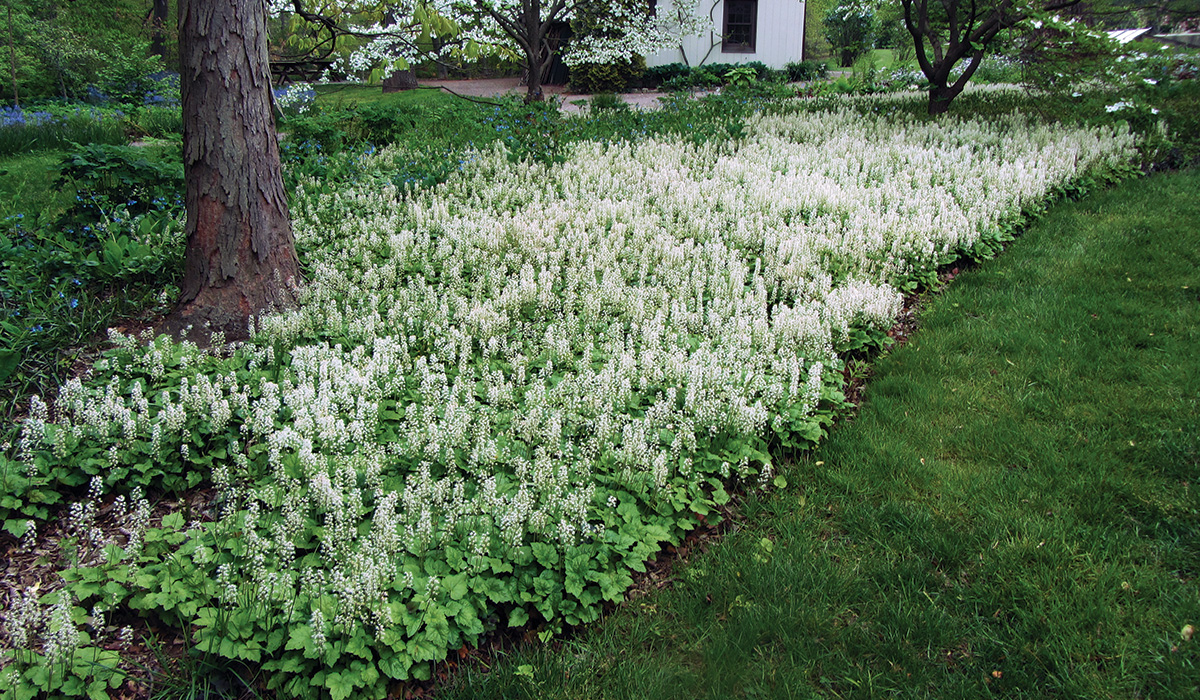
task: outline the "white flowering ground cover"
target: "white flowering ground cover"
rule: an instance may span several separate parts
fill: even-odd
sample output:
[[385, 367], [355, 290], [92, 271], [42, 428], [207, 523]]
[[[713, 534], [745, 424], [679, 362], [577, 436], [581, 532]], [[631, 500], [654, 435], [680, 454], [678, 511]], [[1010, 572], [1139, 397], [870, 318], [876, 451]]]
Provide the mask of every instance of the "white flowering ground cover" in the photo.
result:
[[[83, 669], [75, 690], [100, 690], [118, 676], [100, 671], [115, 658], [101, 647], [114, 611], [131, 609], [193, 630], [200, 649], [260, 665], [288, 696], [383, 697], [392, 679], [427, 678], [432, 662], [500, 627], [538, 622], [551, 630], [596, 619], [605, 601], [618, 601], [649, 558], [727, 501], [731, 482], [782, 483], [771, 462], [772, 446], [805, 447], [819, 439], [842, 400], [839, 352], [881, 342], [905, 291], [960, 254], [989, 256], [1028, 212], [1073, 183], [1122, 171], [1134, 153], [1129, 133], [1038, 126], [1015, 118], [1000, 123], [922, 122], [863, 117], [847, 111], [758, 116], [741, 142], [699, 147], [675, 141], [579, 146], [562, 165], [511, 164], [503, 151], [475, 153], [459, 174], [432, 190], [396, 190], [387, 177], [398, 152], [374, 155], [357, 187], [330, 194], [311, 182], [296, 193], [296, 234], [310, 271], [299, 309], [258, 320], [256, 341], [230, 353], [209, 353], [161, 338], [147, 345], [122, 336], [89, 383], [73, 380], [50, 405], [36, 401], [14, 459], [5, 463], [3, 513], [8, 528], [19, 532], [68, 486], [125, 490], [118, 507], [129, 537], [113, 543], [95, 534], [96, 500], [73, 507], [80, 565], [63, 573], [69, 591], [39, 602], [35, 593], [13, 597], [7, 615], [17, 658], [0, 687], [45, 688], [47, 661]], [[177, 489], [203, 482], [214, 483], [218, 497], [206, 513], [174, 514], [150, 528], [139, 487]]]

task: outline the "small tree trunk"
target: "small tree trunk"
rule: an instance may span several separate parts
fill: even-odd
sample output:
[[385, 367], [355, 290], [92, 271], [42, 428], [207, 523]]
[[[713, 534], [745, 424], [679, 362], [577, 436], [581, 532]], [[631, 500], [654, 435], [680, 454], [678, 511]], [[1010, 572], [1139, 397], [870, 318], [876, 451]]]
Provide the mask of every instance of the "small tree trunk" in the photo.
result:
[[544, 101], [544, 95], [542, 87], [542, 68], [540, 60], [535, 56], [531, 56], [527, 58], [527, 92], [523, 102], [527, 103], [540, 102]]
[[524, 36], [526, 40], [524, 47], [526, 56], [527, 76], [527, 93], [525, 99], [525, 103], [540, 102], [544, 100], [542, 84], [543, 63], [541, 57], [543, 49], [544, 37], [541, 27], [541, 21], [540, 0], [524, 0], [522, 4], [523, 10], [522, 19]]
[[418, 82], [414, 71], [411, 69], [399, 70], [395, 71], [382, 81], [382, 89], [383, 93], [392, 93], [418, 88]]
[[229, 339], [246, 337], [249, 317], [295, 303], [290, 282], [300, 277], [282, 175], [275, 125], [267, 49], [266, 8], [263, 0], [180, 0], [179, 21], [185, 179], [186, 184], [187, 246], [180, 304], [165, 325], [167, 330], [178, 330], [192, 324], [197, 340], [208, 336], [201, 327], [224, 331]]
[[928, 109], [928, 113], [931, 117], [943, 114], [947, 112], [952, 101], [962, 92], [962, 88], [953, 85], [949, 86], [935, 86], [931, 88]]

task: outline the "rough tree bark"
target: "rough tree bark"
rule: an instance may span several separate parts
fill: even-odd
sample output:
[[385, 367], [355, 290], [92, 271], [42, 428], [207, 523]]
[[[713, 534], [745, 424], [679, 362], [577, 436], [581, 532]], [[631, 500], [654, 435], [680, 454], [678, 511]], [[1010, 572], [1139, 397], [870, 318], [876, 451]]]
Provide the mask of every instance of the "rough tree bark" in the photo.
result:
[[283, 181], [275, 127], [267, 49], [265, 0], [179, 0], [179, 29], [186, 194], [187, 238], [184, 279], [178, 307], [164, 325], [169, 332], [193, 326], [193, 337], [202, 341], [207, 335], [205, 328], [223, 331], [228, 339], [246, 338], [248, 319], [267, 310], [291, 306], [295, 300], [290, 282], [300, 277]]

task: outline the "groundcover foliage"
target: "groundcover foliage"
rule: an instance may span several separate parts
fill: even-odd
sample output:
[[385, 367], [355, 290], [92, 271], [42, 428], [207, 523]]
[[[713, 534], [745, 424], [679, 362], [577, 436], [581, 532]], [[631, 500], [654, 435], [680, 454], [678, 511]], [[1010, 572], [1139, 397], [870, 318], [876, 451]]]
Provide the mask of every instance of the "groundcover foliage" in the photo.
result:
[[[200, 651], [262, 666], [268, 687], [292, 696], [383, 697], [391, 681], [430, 677], [431, 663], [501, 627], [537, 624], [544, 633], [596, 619], [606, 601], [618, 601], [647, 560], [728, 501], [730, 484], [777, 485], [768, 448], [812, 446], [842, 404], [839, 352], [883, 343], [903, 290], [931, 280], [936, 266], [965, 254], [986, 258], [1054, 194], [1127, 171], [1135, 143], [1127, 131], [1040, 126], [1015, 116], [990, 123], [875, 118], [843, 110], [752, 117], [740, 141], [649, 140], [637, 143], [578, 142], [559, 162], [513, 161], [503, 143], [469, 154], [441, 185], [395, 184], [406, 153], [386, 148], [359, 158], [359, 177], [338, 191], [302, 178], [295, 196], [296, 238], [311, 274], [298, 309], [258, 320], [252, 343], [208, 352], [164, 337], [148, 342], [119, 335], [88, 383], [72, 380], [50, 404], [35, 399], [12, 458], [3, 458], [1, 516], [12, 533], [26, 533], [66, 491], [89, 492], [70, 512], [78, 541], [63, 591], [16, 601], [15, 633], [29, 643], [0, 683], [25, 698], [39, 691], [102, 693], [114, 662], [76, 630], [85, 621], [102, 629], [114, 610], [132, 609], [191, 630]], [[213, 500], [198, 512], [151, 521], [141, 490], [176, 490], [211, 481]], [[95, 527], [102, 492], [123, 493], [113, 510], [129, 534], [109, 542]]]

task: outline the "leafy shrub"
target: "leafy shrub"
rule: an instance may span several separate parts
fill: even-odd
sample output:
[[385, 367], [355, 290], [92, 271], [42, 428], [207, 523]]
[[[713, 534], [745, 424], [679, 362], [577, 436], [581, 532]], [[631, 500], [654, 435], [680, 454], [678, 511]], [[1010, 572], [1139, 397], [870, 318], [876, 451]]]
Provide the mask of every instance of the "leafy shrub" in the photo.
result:
[[732, 68], [723, 75], [724, 83], [731, 86], [742, 87], [747, 87], [755, 83], [757, 79], [754, 69], [746, 66]]
[[570, 67], [570, 86], [573, 92], [585, 94], [593, 94], [605, 92], [614, 93], [625, 92], [632, 87], [640, 83], [641, 77], [647, 71], [644, 58], [637, 55], [633, 60], [621, 60], [608, 63], [584, 63]]
[[1162, 119], [1167, 126], [1171, 141], [1164, 145], [1157, 161], [1162, 167], [1179, 168], [1200, 165], [1200, 81], [1194, 79], [1187, 81], [1167, 85], [1161, 90], [1162, 110]]
[[144, 148], [106, 144], [88, 144], [65, 156], [60, 165], [57, 186], [61, 189], [69, 187], [76, 191], [76, 205], [58, 221], [58, 226], [68, 233], [79, 236], [83, 240], [96, 240], [89, 227], [118, 218], [136, 218], [151, 212], [182, 211], [183, 181], [182, 155], [178, 147], [155, 151], [152, 158]]
[[[124, 315], [163, 303], [183, 264], [182, 170], [178, 147], [160, 150], [93, 144], [65, 156], [60, 166], [59, 188], [76, 193], [73, 204], [63, 214], [13, 214], [0, 221], [0, 403], [8, 414], [33, 391], [58, 384], [75, 359], [65, 348], [77, 347]], [[37, 514], [50, 497], [44, 494], [35, 498], [25, 515]]]
[[848, 0], [828, 9], [823, 20], [823, 25], [826, 38], [840, 54], [840, 66], [849, 67], [861, 56], [868, 52], [875, 44], [879, 26], [876, 8], [869, 4]]
[[796, 96], [796, 90], [791, 86], [783, 83], [759, 81], [743, 85], [730, 84], [725, 89], [731, 98], [752, 99], [762, 102], [772, 102], [789, 98]]
[[663, 90], [674, 91], [697, 89], [708, 89], [720, 87], [722, 83], [720, 75], [712, 71], [718, 66], [695, 68], [688, 73], [680, 75], [665, 82], [661, 86]]
[[764, 71], [759, 72], [759, 80], [764, 82], [775, 83], [781, 83], [788, 82], [788, 75], [786, 71], [781, 69], [768, 68]]
[[724, 76], [731, 71], [746, 69], [752, 71], [755, 79], [764, 81], [771, 80], [777, 73], [760, 61], [752, 61], [744, 63], [707, 63], [697, 67], [696, 70], [705, 70], [717, 76]]
[[645, 72], [644, 77], [644, 81], [648, 86], [655, 87], [680, 76], [689, 74], [692, 68], [682, 63], [671, 63], [662, 65], [648, 67]]
[[811, 60], [806, 60], [799, 62], [790, 62], [786, 64], [784, 69], [787, 74], [788, 80], [794, 82], [802, 82], [825, 78], [829, 72], [825, 61]]
[[96, 98], [103, 104], [109, 102], [128, 107], [141, 106], [153, 101], [156, 95], [165, 102], [170, 99], [173, 84], [176, 103], [178, 99], [178, 77], [170, 78], [158, 56], [149, 53], [148, 42], [138, 42], [125, 51], [115, 52], [106, 57], [98, 76]]

